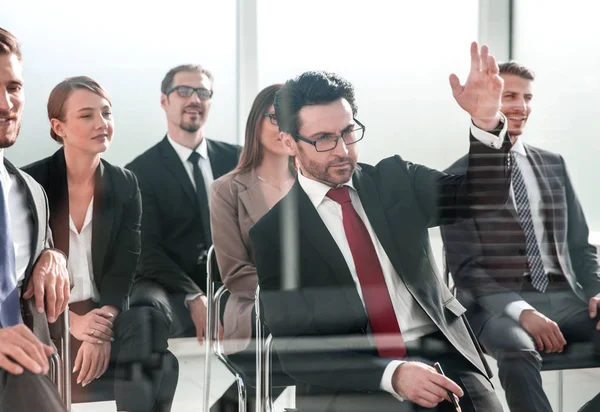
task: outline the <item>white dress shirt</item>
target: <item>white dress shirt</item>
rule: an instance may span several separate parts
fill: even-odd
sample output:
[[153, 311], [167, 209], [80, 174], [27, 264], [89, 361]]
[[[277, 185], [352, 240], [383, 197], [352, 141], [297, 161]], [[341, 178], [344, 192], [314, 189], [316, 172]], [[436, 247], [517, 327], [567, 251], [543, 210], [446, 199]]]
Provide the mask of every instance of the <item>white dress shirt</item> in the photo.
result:
[[[193, 150], [176, 142], [167, 134], [167, 138], [180, 159], [188, 175], [193, 186], [196, 189], [195, 181], [193, 175], [193, 166], [188, 159], [192, 152], [195, 151], [200, 155], [199, 162], [199, 166], [203, 176], [207, 193], [207, 197], [210, 202], [210, 188], [214, 180], [214, 178], [208, 154], [208, 147], [206, 138], [203, 138], [199, 146], [194, 150]], [[204, 293], [186, 294], [185, 301], [186, 307], [188, 301], [193, 300], [202, 295]]]
[[33, 219], [27, 197], [27, 188], [21, 184], [15, 175], [10, 174], [4, 164], [4, 151], [0, 149], [0, 177], [5, 192], [8, 205], [8, 213], [15, 252], [15, 260], [17, 277], [17, 281], [20, 288], [25, 276], [25, 272], [31, 258], [33, 226]]
[[72, 288], [69, 303], [73, 303], [91, 299], [95, 302], [99, 302], [100, 296], [94, 281], [92, 254], [92, 236], [93, 196], [85, 215], [81, 232], [78, 231], [73, 221], [71, 216], [69, 216], [69, 243], [68, 270], [72, 277]]
[[179, 157], [189, 177], [192, 184], [196, 189], [193, 174], [193, 166], [188, 159], [192, 152], [195, 151], [200, 155], [199, 162], [199, 166], [203, 176], [207, 193], [207, 198], [210, 198], [210, 188], [214, 180], [210, 160], [208, 154], [208, 147], [206, 138], [203, 138], [199, 146], [194, 150], [193, 150], [176, 142], [167, 134], [168, 140]]
[[[350, 187], [349, 192], [352, 204], [366, 227], [369, 233], [381, 265], [384, 277], [403, 338], [405, 342], [413, 341], [438, 329], [407, 289], [392, 264], [388, 256], [378, 239], [366, 215], [359, 197], [351, 180], [343, 185]], [[308, 196], [339, 248], [349, 269], [362, 302], [362, 293], [351, 251], [344, 231], [341, 205], [326, 196], [331, 187], [298, 174], [299, 183]], [[504, 119], [504, 128], [498, 136], [485, 132], [472, 125], [471, 130], [473, 136], [486, 145], [499, 149], [506, 133], [506, 119]], [[394, 390], [392, 384], [393, 373], [403, 361], [395, 360], [388, 364], [380, 381], [380, 388], [396, 397], [397, 399], [403, 400]]]

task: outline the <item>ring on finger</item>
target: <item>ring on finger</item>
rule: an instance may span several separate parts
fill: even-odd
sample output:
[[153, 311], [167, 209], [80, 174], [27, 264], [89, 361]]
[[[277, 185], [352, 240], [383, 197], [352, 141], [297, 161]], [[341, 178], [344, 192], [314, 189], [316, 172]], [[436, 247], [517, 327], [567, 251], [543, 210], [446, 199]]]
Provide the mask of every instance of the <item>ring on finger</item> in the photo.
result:
[[94, 336], [96, 332], [96, 330], [94, 329], [92, 329], [91, 336]]

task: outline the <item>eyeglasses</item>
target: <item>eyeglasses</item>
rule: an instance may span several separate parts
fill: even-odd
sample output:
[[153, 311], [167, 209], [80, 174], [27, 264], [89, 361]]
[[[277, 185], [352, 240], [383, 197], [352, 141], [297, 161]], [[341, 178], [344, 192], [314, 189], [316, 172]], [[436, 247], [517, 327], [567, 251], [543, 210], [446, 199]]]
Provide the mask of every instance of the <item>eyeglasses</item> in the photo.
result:
[[270, 121], [271, 124], [276, 126], [278, 125], [276, 117], [274, 113], [265, 113], [264, 112], [263, 117], [268, 117]]
[[365, 126], [355, 118], [356, 125], [350, 130], [344, 131], [341, 136], [327, 135], [323, 136], [314, 141], [301, 136], [298, 134], [291, 134], [296, 139], [305, 142], [314, 146], [317, 152], [324, 152], [334, 150], [337, 146], [340, 137], [343, 140], [345, 145], [351, 145], [363, 139], [365, 131]]
[[209, 99], [213, 96], [213, 91], [205, 88], [196, 88], [189, 86], [185, 86], [175, 86], [167, 90], [166, 93], [167, 96], [171, 94], [172, 92], [176, 91], [179, 96], [185, 98], [189, 98], [195, 92], [196, 92], [200, 100], [204, 101]]

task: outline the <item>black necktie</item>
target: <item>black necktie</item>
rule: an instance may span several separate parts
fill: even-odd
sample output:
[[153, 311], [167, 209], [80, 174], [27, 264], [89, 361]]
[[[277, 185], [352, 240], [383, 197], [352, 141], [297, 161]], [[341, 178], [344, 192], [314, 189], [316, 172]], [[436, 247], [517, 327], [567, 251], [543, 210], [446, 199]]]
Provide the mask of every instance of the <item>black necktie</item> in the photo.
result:
[[195, 151], [194, 150], [188, 158], [188, 161], [193, 165], [193, 174], [196, 190], [197, 198], [201, 216], [206, 246], [207, 250], [212, 244], [210, 222], [209, 204], [206, 185], [199, 165], [200, 154]]
[[7, 209], [7, 198], [4, 186], [0, 180], [0, 327], [9, 327], [22, 323], [18, 291], [14, 245], [10, 230], [8, 210]]

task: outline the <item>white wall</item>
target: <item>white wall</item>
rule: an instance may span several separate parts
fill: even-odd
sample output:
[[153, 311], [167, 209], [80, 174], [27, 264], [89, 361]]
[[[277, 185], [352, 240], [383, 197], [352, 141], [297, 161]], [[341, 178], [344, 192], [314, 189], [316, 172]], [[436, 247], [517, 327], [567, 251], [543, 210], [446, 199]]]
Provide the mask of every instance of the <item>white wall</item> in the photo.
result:
[[122, 166], [160, 140], [166, 132], [165, 116], [159, 102], [161, 81], [168, 70], [177, 65], [187, 63], [200, 63], [213, 71], [215, 78], [213, 105], [207, 124], [207, 135], [218, 140], [236, 142], [236, 67], [235, 63], [236, 51], [236, 0], [170, 0], [166, 2], [151, 2], [143, 0], [106, 0], [94, 3], [72, 0], [49, 2], [45, 0], [20, 0], [11, 3], [10, 8], [2, 7], [0, 26], [7, 29], [17, 36], [22, 43], [24, 57], [26, 102], [22, 129], [17, 144], [7, 151], [7, 157], [20, 166], [51, 154], [59, 147], [49, 136], [49, 124], [46, 113], [47, 99], [52, 88], [66, 76], [87, 75], [99, 81], [108, 91], [112, 99], [115, 124], [115, 140], [104, 158]]
[[560, 153], [564, 156], [572, 180], [591, 228], [596, 231], [600, 230], [600, 174], [598, 167], [600, 156], [600, 126], [599, 120], [600, 100], [600, 26], [598, 22], [598, 2], [586, 0], [572, 0], [568, 3], [558, 0], [529, 0], [516, 2], [515, 46], [514, 59], [536, 70], [533, 109], [524, 139], [532, 144]]
[[286, 0], [258, 0], [258, 68], [260, 89], [275, 82], [282, 82], [307, 70], [323, 69], [339, 73], [355, 85], [359, 110], [357, 118], [366, 125], [365, 139], [360, 144], [360, 161], [374, 162], [393, 154], [400, 154], [407, 159], [440, 168], [447, 167], [468, 149], [469, 118], [454, 102], [448, 82], [448, 75], [454, 71], [464, 80], [469, 67], [469, 44], [478, 37], [478, 0], [449, 1], [445, 0], [408, 1], [370, 0], [305, 0], [301, 2]]

